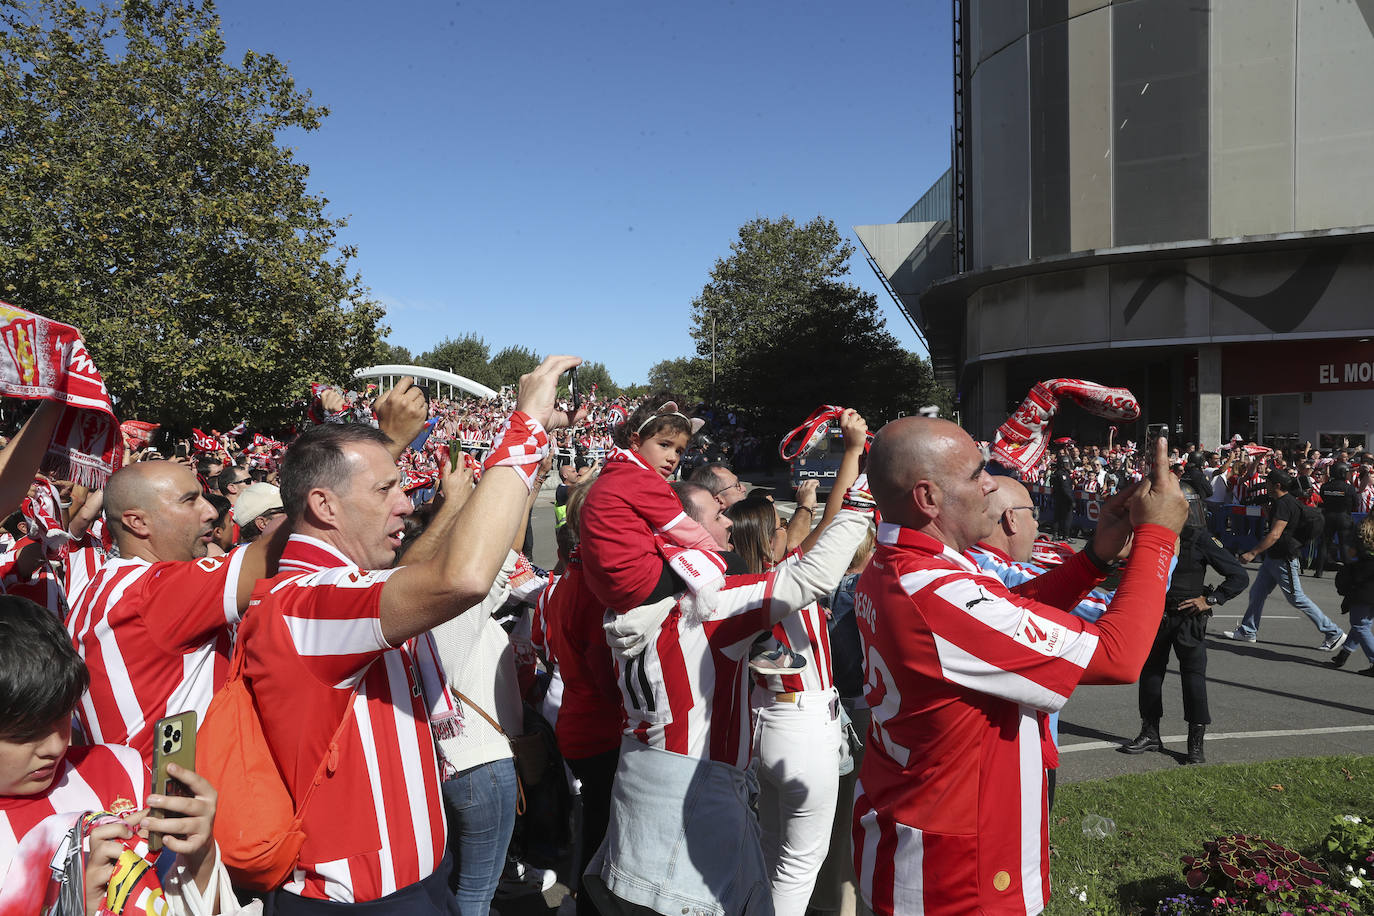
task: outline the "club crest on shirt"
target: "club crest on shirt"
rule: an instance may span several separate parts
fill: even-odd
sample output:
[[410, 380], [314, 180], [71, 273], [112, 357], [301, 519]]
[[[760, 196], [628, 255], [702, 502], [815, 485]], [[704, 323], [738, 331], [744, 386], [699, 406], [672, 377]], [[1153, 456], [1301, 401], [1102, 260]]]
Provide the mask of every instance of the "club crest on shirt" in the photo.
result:
[[121, 796], [116, 798], [108, 807], [109, 812], [119, 817], [121, 817], [137, 809], [135, 805], [130, 799]]
[[1046, 656], [1057, 656], [1066, 642], [1067, 628], [1062, 625], [1049, 620], [1025, 609], [1013, 637], [1016, 641]]

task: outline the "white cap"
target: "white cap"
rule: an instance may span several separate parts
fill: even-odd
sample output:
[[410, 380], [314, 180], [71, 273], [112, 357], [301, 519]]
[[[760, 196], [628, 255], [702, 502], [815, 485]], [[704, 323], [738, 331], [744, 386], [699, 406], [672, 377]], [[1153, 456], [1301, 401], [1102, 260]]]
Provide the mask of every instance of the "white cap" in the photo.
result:
[[259, 482], [250, 485], [243, 490], [235, 504], [233, 515], [234, 521], [242, 528], [269, 510], [283, 508], [279, 488], [270, 484]]

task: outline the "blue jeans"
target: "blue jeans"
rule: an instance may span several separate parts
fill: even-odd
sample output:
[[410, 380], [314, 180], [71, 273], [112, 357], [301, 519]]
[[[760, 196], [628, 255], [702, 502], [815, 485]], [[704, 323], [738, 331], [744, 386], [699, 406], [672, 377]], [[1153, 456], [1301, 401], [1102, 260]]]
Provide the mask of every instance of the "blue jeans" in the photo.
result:
[[1371, 623], [1374, 623], [1374, 605], [1352, 603], [1350, 610], [1350, 632], [1352, 640], [1358, 644], [1372, 664], [1374, 664], [1374, 633], [1371, 633]]
[[454, 860], [455, 895], [462, 916], [486, 916], [501, 876], [514, 827], [517, 802], [517, 785], [513, 759], [506, 758], [473, 767], [442, 783], [443, 794], [449, 806], [449, 844]]
[[1265, 600], [1277, 585], [1280, 589], [1288, 603], [1304, 613], [1327, 639], [1338, 636], [1342, 633], [1341, 628], [1329, 619], [1302, 590], [1299, 577], [1299, 564], [1296, 558], [1280, 560], [1265, 557], [1250, 589], [1248, 607], [1236, 631], [1248, 635], [1257, 635]]

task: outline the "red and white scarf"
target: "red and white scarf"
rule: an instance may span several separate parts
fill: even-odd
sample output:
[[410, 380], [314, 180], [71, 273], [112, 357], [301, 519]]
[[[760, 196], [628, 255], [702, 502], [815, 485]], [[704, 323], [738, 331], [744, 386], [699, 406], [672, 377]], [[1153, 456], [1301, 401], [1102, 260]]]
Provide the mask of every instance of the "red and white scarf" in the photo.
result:
[[[833, 405], [821, 405], [800, 425], [784, 436], [779, 446], [779, 452], [782, 459], [789, 463], [797, 458], [804, 457], [824, 439], [833, 421], [838, 420], [845, 408]], [[865, 443], [865, 451], [871, 443], [873, 436], [870, 432]]]
[[152, 434], [160, 428], [160, 424], [136, 420], [128, 420], [119, 425], [124, 438], [125, 446], [131, 450], [146, 448], [151, 442]]
[[533, 489], [538, 467], [547, 453], [549, 445], [547, 433], [539, 422], [523, 412], [515, 411], [510, 416], [502, 428], [499, 439], [488, 454], [482, 468], [487, 471], [499, 466], [511, 467], [518, 472], [528, 488]]
[[67, 406], [59, 420], [43, 460], [42, 468], [56, 479], [70, 480], [92, 488], [101, 488], [122, 462], [121, 439], [107, 389], [88, 352], [78, 329], [0, 302], [0, 395], [31, 400], [38, 399], [59, 401]]
[[60, 496], [55, 486], [45, 478], [37, 477], [34, 482], [33, 495], [24, 497], [20, 506], [21, 514], [28, 523], [30, 536], [44, 547], [45, 551], [50, 557], [58, 553], [70, 537], [61, 520]]
[[1016, 412], [1000, 426], [992, 450], [992, 457], [1009, 469], [1025, 475], [1038, 465], [1046, 450], [1051, 434], [1051, 421], [1058, 408], [1060, 398], [1069, 397], [1089, 412], [1099, 417], [1129, 421], [1138, 419], [1140, 412], [1139, 404], [1128, 389], [1112, 388], [1079, 379], [1055, 379], [1036, 384]]

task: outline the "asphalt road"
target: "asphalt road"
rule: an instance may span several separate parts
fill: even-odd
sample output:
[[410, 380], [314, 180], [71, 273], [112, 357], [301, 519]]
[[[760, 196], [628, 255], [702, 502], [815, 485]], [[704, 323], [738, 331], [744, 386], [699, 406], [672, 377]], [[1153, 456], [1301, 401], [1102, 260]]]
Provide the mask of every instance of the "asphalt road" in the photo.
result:
[[[1316, 649], [1323, 639], [1312, 622], [1286, 602], [1277, 588], [1266, 601], [1257, 643], [1232, 642], [1220, 634], [1236, 625], [1248, 605], [1245, 593], [1217, 609], [1209, 626], [1207, 682], [1211, 719], [1205, 751], [1209, 763], [1251, 762], [1274, 758], [1374, 752], [1374, 679], [1357, 674], [1371, 664], [1358, 648], [1342, 670], [1328, 667], [1333, 654]], [[1061, 782], [1100, 778], [1179, 765], [1186, 735], [1176, 660], [1172, 660], [1163, 690], [1165, 716], [1160, 729], [1170, 753], [1132, 756], [1117, 752], [1115, 746], [1136, 736], [1140, 724], [1134, 685], [1118, 687], [1085, 686], [1076, 691], [1060, 715]], [[1330, 570], [1323, 579], [1301, 576], [1302, 589], [1338, 625], [1348, 629], [1348, 617], [1341, 614]], [[1258, 564], [1248, 567], [1253, 581]]]

